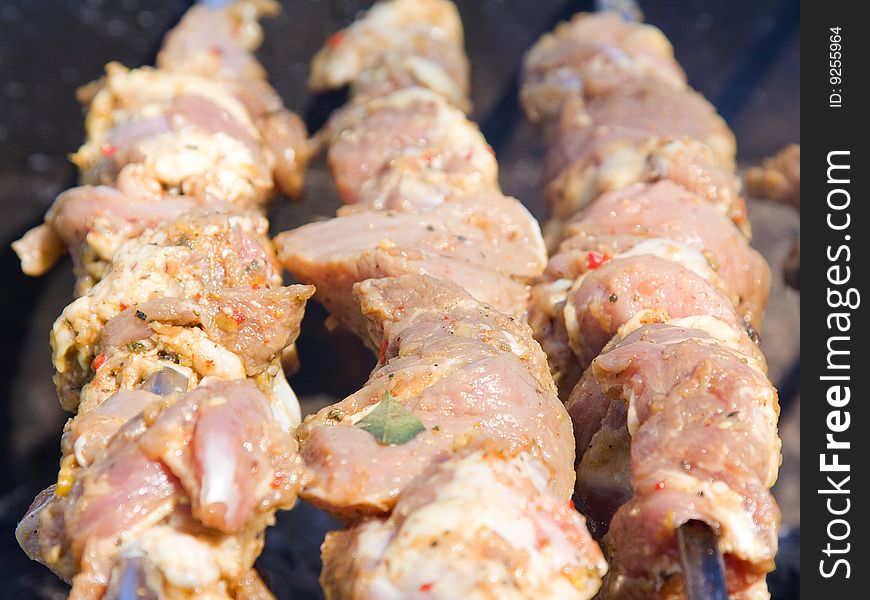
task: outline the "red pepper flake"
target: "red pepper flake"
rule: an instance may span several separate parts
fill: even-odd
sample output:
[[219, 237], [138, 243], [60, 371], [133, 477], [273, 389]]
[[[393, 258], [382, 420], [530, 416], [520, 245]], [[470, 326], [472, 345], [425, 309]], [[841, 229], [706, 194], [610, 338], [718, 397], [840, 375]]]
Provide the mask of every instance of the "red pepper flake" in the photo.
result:
[[431, 591], [434, 586], [434, 583], [430, 582], [431, 583], [425, 583], [420, 586], [419, 589], [422, 592], [427, 592]]
[[594, 251], [590, 251], [587, 255], [587, 265], [590, 270], [596, 269], [602, 266], [606, 262], [612, 258], [610, 254], [606, 253], [601, 253]]
[[278, 489], [284, 485], [286, 480], [285, 476], [279, 474], [274, 477], [271, 483], [271, 487], [274, 489]]
[[327, 39], [326, 43], [327, 47], [332, 48], [336, 48], [341, 45], [344, 41], [346, 37], [346, 33], [340, 31], [333, 34]]
[[260, 287], [261, 287], [259, 283], [255, 283], [251, 285], [252, 290], [256, 291], [260, 289]]
[[665, 482], [662, 480], [655, 484], [655, 489], [656, 491], [660, 491], [665, 489]]
[[572, 510], [576, 510], [575, 504], [572, 498], [570, 501], [569, 499], [568, 507]]
[[119, 309], [122, 311], [126, 310], [128, 307], [129, 306], [124, 303], [120, 303], [119, 305]]
[[386, 337], [381, 341], [379, 352], [378, 358], [379, 356], [379, 363], [381, 364], [385, 363], [387, 348], [388, 350], [388, 341]]
[[428, 164], [426, 165], [431, 165], [434, 159], [434, 158], [433, 154], [429, 152], [425, 152], [422, 156], [423, 160]]
[[100, 151], [103, 156], [107, 158], [110, 157], [116, 153], [119, 148], [113, 144], [105, 143], [100, 146]]
[[235, 309], [232, 314], [232, 319], [238, 326], [246, 320], [245, 316], [239, 309]]
[[91, 366], [92, 370], [96, 371], [106, 362], [107, 358], [106, 354], [99, 354], [93, 359]]

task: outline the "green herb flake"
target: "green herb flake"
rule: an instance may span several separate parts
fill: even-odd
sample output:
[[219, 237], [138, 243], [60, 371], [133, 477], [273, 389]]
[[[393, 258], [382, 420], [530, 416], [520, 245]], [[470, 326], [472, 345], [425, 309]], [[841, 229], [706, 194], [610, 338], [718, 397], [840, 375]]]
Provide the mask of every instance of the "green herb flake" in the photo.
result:
[[130, 351], [136, 353], [144, 351], [146, 347], [144, 343], [137, 341], [135, 341], [128, 344], [127, 347]]
[[427, 429], [417, 417], [394, 398], [387, 389], [383, 398], [373, 410], [357, 423], [357, 426], [374, 436], [378, 443], [382, 445], [400, 445], [408, 442]]

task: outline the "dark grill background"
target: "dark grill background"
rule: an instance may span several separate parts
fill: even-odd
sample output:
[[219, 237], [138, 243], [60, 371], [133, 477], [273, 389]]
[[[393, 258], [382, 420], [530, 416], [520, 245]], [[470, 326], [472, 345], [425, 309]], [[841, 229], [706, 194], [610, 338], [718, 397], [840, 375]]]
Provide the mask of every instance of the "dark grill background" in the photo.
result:
[[[0, 340], [0, 582], [6, 598], [63, 598], [67, 589], [44, 568], [27, 560], [14, 541], [13, 528], [34, 495], [56, 478], [60, 434], [66, 417], [56, 404], [47, 340], [50, 325], [71, 298], [72, 278], [68, 259], [41, 280], [24, 277], [8, 245], [40, 220], [56, 194], [76, 181], [74, 170], [65, 157], [82, 142], [83, 115], [74, 98], [75, 87], [100, 76], [104, 64], [113, 59], [132, 67], [152, 61], [163, 33], [175, 23], [190, 3], [176, 0], [9, 0], [0, 2]], [[790, 142], [799, 142], [799, 5], [797, 0], [641, 1], [648, 21], [665, 30], [692, 84], [714, 102], [737, 134], [741, 166], [752, 164]], [[516, 75], [522, 54], [540, 34], [577, 10], [589, 10], [592, 2], [547, 0], [459, 0], [473, 72], [474, 116], [497, 151], [505, 191], [520, 198], [539, 218], [545, 214], [536, 190], [543, 147], [518, 110]], [[763, 346], [781, 394], [784, 465], [776, 491], [783, 510], [783, 538], [778, 571], [770, 578], [775, 599], [797, 598], [800, 507], [798, 492], [799, 438], [799, 296], [782, 283], [778, 268], [799, 228], [799, 218], [787, 208], [750, 201], [755, 246], [767, 256], [776, 276], [765, 323]], [[309, 59], [327, 35], [351, 20], [368, 2], [349, 0], [284, 2], [284, 13], [265, 22], [266, 40], [259, 54], [287, 106], [304, 114], [313, 130], [342, 99], [340, 94], [313, 100], [305, 88]], [[302, 369], [291, 381], [307, 410], [355, 390], [365, 378], [373, 360], [349, 335], [328, 334], [322, 327], [323, 310], [310, 303], [299, 346]], [[324, 531], [335, 525], [327, 517], [300, 503], [269, 532], [266, 551], [259, 564], [278, 598], [320, 598], [318, 547]], [[279, 199], [270, 215], [274, 232], [296, 226], [318, 215], [332, 215], [338, 202], [322, 160], [309, 169], [306, 199], [296, 206]]]

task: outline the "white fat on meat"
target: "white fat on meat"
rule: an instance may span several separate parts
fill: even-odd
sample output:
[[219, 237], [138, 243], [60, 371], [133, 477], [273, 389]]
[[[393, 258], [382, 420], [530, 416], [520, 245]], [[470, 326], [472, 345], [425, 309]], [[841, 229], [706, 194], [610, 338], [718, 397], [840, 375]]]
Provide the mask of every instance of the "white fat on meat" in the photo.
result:
[[216, 560], [214, 544], [208, 543], [208, 538], [184, 533], [168, 525], [157, 525], [142, 532], [122, 547], [120, 555], [127, 558], [143, 556], [157, 567], [164, 577], [172, 586], [187, 590], [205, 587], [218, 581], [221, 574], [220, 566]]
[[[598, 578], [590, 575], [588, 581], [578, 586], [582, 578], [570, 572], [576, 568], [578, 550], [562, 529], [567, 525], [555, 523], [547, 512], [547, 474], [541, 464], [529, 454], [522, 453], [508, 460], [489, 457], [480, 451], [453, 461], [449, 468], [453, 473], [445, 485], [438, 485], [430, 501], [421, 506], [407, 508], [400, 502], [396, 509], [401, 525], [394, 531], [389, 523], [374, 521], [362, 525], [355, 560], [364, 568], [373, 568], [365, 598], [391, 599], [410, 598], [486, 598], [494, 589], [508, 598], [523, 598], [527, 592], [543, 598], [589, 598], [598, 587]], [[495, 553], [491, 556], [462, 556], [473, 551], [489, 537], [525, 558], [526, 563], [514, 570]], [[456, 536], [471, 543], [467, 548], [449, 543], [450, 537], [441, 546], [430, 543], [447, 535]], [[605, 569], [602, 559], [597, 566], [600, 574]]]
[[109, 63], [106, 68], [107, 75], [91, 103], [86, 125], [89, 138], [95, 142], [103, 141], [116, 124], [129, 120], [131, 108], [155, 116], [160, 113], [159, 105], [182, 95], [193, 95], [200, 96], [217, 105], [228, 113], [237, 122], [245, 127], [253, 138], [259, 138], [259, 133], [244, 105], [221, 84], [206, 78], [145, 67], [130, 70], [117, 63]]
[[[102, 280], [92, 288], [88, 295], [79, 298], [65, 308], [62, 314], [54, 323], [51, 338], [55, 368], [60, 374], [66, 370], [67, 354], [77, 350], [76, 360], [83, 369], [87, 369], [92, 358], [93, 346], [104, 324], [118, 313], [120, 303], [133, 304], [147, 301], [155, 297], [189, 297], [188, 290], [196, 293], [201, 286], [191, 277], [176, 277], [170, 274], [170, 265], [183, 261], [188, 251], [183, 246], [157, 246], [133, 240], [122, 247], [116, 256], [112, 276]], [[82, 339], [94, 340], [76, 348]]]
[[302, 418], [300, 402], [294, 391], [287, 381], [285, 372], [278, 358], [274, 363], [267, 368], [266, 372], [272, 377], [272, 381], [269, 396], [272, 415], [286, 432], [292, 432], [301, 422]]
[[[705, 514], [705, 521], [718, 525], [717, 530], [718, 546], [722, 554], [731, 554], [747, 561], [765, 561], [769, 554], [769, 549], [762, 541], [757, 532], [757, 526], [752, 518], [752, 513], [744, 508], [745, 497], [733, 490], [723, 481], [711, 481], [694, 477], [690, 474], [677, 471], [667, 471], [659, 474], [658, 480], [662, 481], [667, 489], [705, 497], [703, 506], [709, 510], [709, 514]], [[675, 527], [683, 523], [674, 523]]]
[[[198, 447], [199, 452], [197, 457], [201, 464], [200, 505], [223, 505], [225, 509], [225, 519], [230, 522], [235, 518], [241, 501], [235, 479], [235, 475], [240, 466], [236, 462], [238, 455], [234, 452], [228, 452], [226, 448], [233, 448], [237, 442], [235, 432], [227, 429], [213, 428], [208, 437], [204, 439]], [[210, 399], [210, 402], [227, 401], [219, 396]]]
[[[702, 343], [713, 345], [721, 345], [733, 351], [741, 356], [745, 362], [763, 374], [767, 374], [767, 363], [757, 344], [751, 340], [745, 330], [738, 329], [716, 317], [709, 315], [692, 316], [666, 320], [667, 324], [686, 329], [686, 336], [682, 338], [674, 338], [664, 343], [671, 343], [675, 344], [690, 339], [695, 339]], [[641, 311], [620, 327], [612, 342], [615, 343], [624, 338], [634, 331], [651, 322], [663, 322], [653, 316], [650, 311]], [[698, 337], [698, 331], [708, 334], [709, 338]]]
[[707, 259], [699, 251], [680, 242], [665, 238], [652, 238], [643, 241], [624, 252], [618, 254], [615, 258], [621, 258], [646, 254], [654, 255], [677, 263], [711, 283], [720, 290], [726, 289], [726, 285], [722, 279], [712, 267]]
[[415, 39], [424, 37], [461, 48], [463, 43], [463, 31], [458, 11], [453, 3], [442, 0], [394, 0], [375, 4], [359, 19], [335, 37], [313, 58], [310, 85], [317, 90], [336, 88], [356, 81], [365, 71], [374, 69], [385, 62], [390, 66], [409, 69], [420, 81], [446, 96], [460, 102], [464, 94], [442, 65], [414, 54]]
[[160, 341], [167, 349], [180, 355], [191, 358], [195, 371], [201, 374], [214, 376], [225, 380], [244, 379], [247, 375], [241, 357], [224, 347], [212, 341], [202, 329], [196, 328], [165, 325], [155, 322], [151, 326]]

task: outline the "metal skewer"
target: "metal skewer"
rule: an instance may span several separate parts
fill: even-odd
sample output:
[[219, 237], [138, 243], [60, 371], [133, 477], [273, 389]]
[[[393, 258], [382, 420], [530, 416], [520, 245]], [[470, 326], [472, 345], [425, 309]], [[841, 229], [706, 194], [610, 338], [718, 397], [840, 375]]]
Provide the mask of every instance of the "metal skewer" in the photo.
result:
[[639, 22], [643, 21], [643, 13], [637, 1], [635, 0], [595, 0], [594, 5], [596, 12], [604, 12], [608, 11], [617, 13], [625, 20], [631, 22]]
[[718, 537], [709, 525], [699, 520], [690, 520], [680, 526], [676, 534], [685, 585], [687, 600], [727, 600], [728, 596], [723, 559], [718, 547]]
[[113, 570], [103, 600], [162, 600], [163, 596], [161, 589], [160, 577], [155, 568], [146, 558], [138, 556], [121, 559]]
[[232, 0], [197, 0], [196, 4], [204, 5], [208, 8], [215, 10], [224, 8], [231, 4]]
[[187, 391], [188, 383], [188, 379], [185, 375], [178, 371], [169, 367], [166, 367], [150, 375], [139, 387], [139, 389], [145, 391], [161, 396], [166, 397], [175, 394], [182, 394]]

